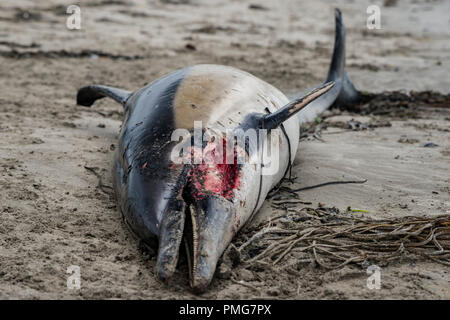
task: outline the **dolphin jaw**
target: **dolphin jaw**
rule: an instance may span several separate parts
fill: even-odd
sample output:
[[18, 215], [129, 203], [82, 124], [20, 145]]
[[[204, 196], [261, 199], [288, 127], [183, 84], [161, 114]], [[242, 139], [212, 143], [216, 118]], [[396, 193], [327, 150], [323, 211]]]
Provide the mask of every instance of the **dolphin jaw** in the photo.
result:
[[189, 219], [190, 226], [186, 227], [184, 235], [186, 243], [191, 241], [192, 245], [187, 247], [190, 249], [186, 254], [191, 262], [190, 271], [190, 285], [196, 293], [200, 293], [206, 290], [213, 277], [219, 259], [238, 229], [236, 223], [236, 209], [234, 203], [223, 197], [213, 196], [208, 196], [190, 205], [186, 215], [190, 215], [191, 220], [186, 216], [186, 223]]
[[[185, 247], [189, 271], [190, 285], [196, 293], [205, 291], [212, 279], [219, 259], [238, 229], [239, 225], [236, 221], [236, 207], [235, 202], [236, 192], [239, 188], [241, 175], [241, 166], [235, 162], [230, 164], [213, 162], [197, 164], [188, 164], [187, 177], [185, 184], [175, 191], [179, 195], [171, 200], [164, 216], [160, 230], [160, 240], [157, 265], [157, 277], [165, 282], [175, 273], [180, 247]], [[214, 147], [219, 143], [214, 143], [206, 146], [207, 150], [214, 153]]]

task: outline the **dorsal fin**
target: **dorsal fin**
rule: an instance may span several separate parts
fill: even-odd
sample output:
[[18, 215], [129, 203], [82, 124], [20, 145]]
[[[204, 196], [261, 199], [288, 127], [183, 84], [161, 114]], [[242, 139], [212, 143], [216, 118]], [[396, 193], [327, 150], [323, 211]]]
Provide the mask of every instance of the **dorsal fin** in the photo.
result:
[[118, 102], [124, 105], [129, 97], [132, 93], [128, 91], [116, 88], [106, 86], [98, 85], [87, 86], [83, 87], [78, 91], [77, 96], [77, 104], [84, 106], [90, 106], [97, 100], [105, 97], [109, 97]]

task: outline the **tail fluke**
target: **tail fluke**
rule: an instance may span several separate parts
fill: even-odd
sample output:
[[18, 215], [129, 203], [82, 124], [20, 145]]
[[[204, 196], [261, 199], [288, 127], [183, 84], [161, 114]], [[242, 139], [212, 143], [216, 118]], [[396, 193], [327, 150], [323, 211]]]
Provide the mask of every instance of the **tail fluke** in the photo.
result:
[[325, 94], [314, 101], [299, 113], [299, 118], [302, 123], [314, 120], [319, 115], [331, 106], [331, 105], [340, 106], [347, 104], [353, 104], [359, 101], [361, 95], [359, 91], [356, 90], [349, 78], [345, 70], [345, 53], [346, 55], [345, 45], [346, 31], [343, 23], [341, 11], [339, 9], [335, 9], [335, 41], [332, 59], [327, 77], [325, 83], [333, 81], [335, 82], [335, 86]]

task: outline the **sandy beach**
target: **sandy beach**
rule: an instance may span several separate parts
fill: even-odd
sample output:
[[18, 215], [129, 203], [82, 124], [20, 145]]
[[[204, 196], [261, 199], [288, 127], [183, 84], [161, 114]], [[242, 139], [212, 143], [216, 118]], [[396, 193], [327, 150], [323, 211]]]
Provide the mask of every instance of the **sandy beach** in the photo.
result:
[[[121, 106], [107, 99], [99, 101], [91, 109], [76, 105], [76, 92], [82, 86], [94, 83], [114, 86], [133, 91], [175, 69], [202, 63], [222, 64], [240, 68], [272, 84], [290, 97], [325, 80], [332, 53], [334, 34], [334, 7], [341, 8], [347, 30], [347, 71], [360, 91], [374, 93], [389, 91], [434, 91], [442, 94], [443, 103], [437, 107], [418, 107], [413, 114], [365, 114], [343, 110], [327, 111], [322, 120], [326, 126], [317, 134], [303, 135], [294, 163], [295, 187], [304, 187], [335, 180], [368, 180], [363, 184], [332, 185], [299, 192], [300, 200], [319, 206], [362, 209], [361, 216], [376, 219], [450, 214], [450, 50], [450, 1], [417, 0], [377, 1], [381, 11], [381, 29], [369, 30], [366, 25], [368, 1], [305, 1], [137, 0], [129, 1], [113, 0], [78, 1], [82, 18], [80, 31], [66, 28], [68, 0], [24, 1], [2, 0], [0, 6], [0, 225], [0, 298], [49, 299], [252, 299], [256, 298], [297, 299], [450, 299], [450, 267], [425, 259], [406, 259], [382, 266], [382, 289], [368, 290], [366, 270], [350, 264], [338, 270], [328, 270], [306, 265], [298, 271], [302, 276], [236, 267], [233, 277], [216, 277], [207, 292], [196, 296], [189, 288], [186, 268], [181, 266], [168, 286], [155, 278], [156, 257], [153, 252], [143, 249], [124, 226], [114, 200], [97, 187], [98, 178], [84, 167], [96, 168], [105, 185], [112, 185], [111, 166], [123, 113]], [[67, 289], [67, 267], [78, 265], [81, 271], [81, 290]], [[272, 206], [272, 200], [267, 200], [253, 223], [259, 224], [283, 211]], [[357, 130], [347, 125], [356, 122], [365, 129]]]

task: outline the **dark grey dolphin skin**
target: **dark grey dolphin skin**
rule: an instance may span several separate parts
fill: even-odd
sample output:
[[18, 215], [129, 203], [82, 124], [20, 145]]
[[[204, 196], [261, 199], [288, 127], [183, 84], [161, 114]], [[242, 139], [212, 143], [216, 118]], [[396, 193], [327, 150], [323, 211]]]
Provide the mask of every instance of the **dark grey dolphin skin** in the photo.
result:
[[[354, 88], [345, 71], [345, 32], [340, 11], [336, 9], [336, 32], [334, 52], [328, 76], [325, 82], [306, 94], [290, 101], [280, 91], [263, 81], [245, 72], [230, 67], [210, 65], [198, 65], [175, 71], [156, 80], [135, 92], [97, 85], [83, 87], [78, 91], [77, 104], [90, 107], [98, 98], [110, 97], [124, 106], [124, 120], [114, 160], [113, 176], [115, 193], [125, 222], [136, 236], [145, 242], [159, 241], [156, 271], [159, 280], [169, 280], [176, 268], [180, 247], [186, 248], [189, 266], [191, 287], [197, 292], [203, 292], [212, 280], [218, 260], [235, 235], [254, 215], [262, 204], [267, 194], [282, 178], [291, 164], [298, 145], [299, 119], [310, 117], [321, 112], [333, 104], [355, 103], [359, 98], [359, 92]], [[196, 120], [205, 123], [206, 127], [220, 130], [242, 128], [259, 130], [263, 128], [269, 130], [271, 135], [279, 135], [280, 146], [279, 169], [275, 174], [263, 177], [261, 166], [229, 164], [206, 167], [201, 164], [174, 164], [171, 159], [171, 154], [178, 142], [171, 139], [174, 130], [184, 128], [192, 132]]]

